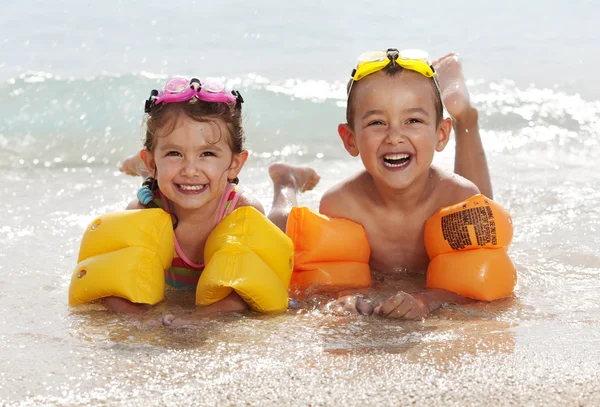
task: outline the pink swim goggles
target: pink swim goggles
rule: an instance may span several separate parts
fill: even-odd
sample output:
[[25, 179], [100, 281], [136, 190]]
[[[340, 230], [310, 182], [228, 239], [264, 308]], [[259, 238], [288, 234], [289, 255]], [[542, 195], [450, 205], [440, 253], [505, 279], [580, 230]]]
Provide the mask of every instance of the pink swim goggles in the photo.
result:
[[195, 78], [190, 80], [182, 77], [176, 77], [169, 80], [165, 85], [163, 90], [159, 91], [155, 89], [151, 91], [151, 95], [145, 103], [145, 113], [149, 113], [156, 105], [188, 101], [195, 97], [205, 102], [228, 103], [240, 104], [244, 102], [241, 94], [237, 91], [227, 91], [224, 84], [217, 80], [207, 80], [203, 82]]

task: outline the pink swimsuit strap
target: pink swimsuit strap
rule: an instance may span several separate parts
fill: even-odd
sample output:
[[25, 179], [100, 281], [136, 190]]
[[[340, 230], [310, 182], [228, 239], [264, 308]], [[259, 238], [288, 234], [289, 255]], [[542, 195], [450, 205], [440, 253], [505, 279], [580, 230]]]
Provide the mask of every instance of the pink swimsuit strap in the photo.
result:
[[[223, 197], [219, 206], [218, 215], [216, 219], [215, 226], [225, 217], [231, 213], [235, 208], [235, 206], [241, 194], [243, 193], [237, 185], [233, 183], [228, 183]], [[204, 264], [197, 264], [190, 260], [183, 252], [177, 239], [176, 235], [174, 235], [174, 242], [176, 253], [184, 263], [192, 269], [201, 270], [204, 268]], [[164, 209], [167, 213], [171, 214], [168, 201], [159, 189], [158, 193], [164, 205]]]

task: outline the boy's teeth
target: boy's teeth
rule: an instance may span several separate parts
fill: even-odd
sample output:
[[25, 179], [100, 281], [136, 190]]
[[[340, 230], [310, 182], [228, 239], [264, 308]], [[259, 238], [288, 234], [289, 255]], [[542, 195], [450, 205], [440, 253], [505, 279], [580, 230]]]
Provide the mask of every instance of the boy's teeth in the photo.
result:
[[407, 154], [390, 154], [384, 156], [384, 159], [389, 160], [396, 160], [408, 158], [410, 156]]
[[405, 165], [409, 162], [410, 158], [410, 154], [400, 153], [398, 154], [388, 154], [383, 156], [384, 165], [388, 167], [401, 167]]
[[203, 185], [184, 185], [180, 184], [180, 188], [184, 190], [199, 190], [203, 188], [205, 186]]

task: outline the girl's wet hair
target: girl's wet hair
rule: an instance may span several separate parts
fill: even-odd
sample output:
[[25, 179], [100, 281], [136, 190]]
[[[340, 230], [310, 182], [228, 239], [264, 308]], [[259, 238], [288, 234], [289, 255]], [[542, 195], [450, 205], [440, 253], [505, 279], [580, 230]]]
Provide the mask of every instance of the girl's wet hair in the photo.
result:
[[[360, 86], [358, 82], [353, 84], [353, 79], [350, 79], [347, 85], [347, 94], [349, 91], [352, 84], [353, 92], [350, 93], [347, 103], [346, 112], [346, 121], [351, 128], [354, 128], [354, 100], [356, 92], [356, 87]], [[429, 80], [434, 92], [434, 99], [436, 115], [436, 127], [441, 124], [443, 117], [443, 106], [440, 93], [438, 88], [435, 84], [433, 78], [430, 78]], [[383, 69], [388, 76], [394, 76], [398, 73], [406, 69], [394, 63], [390, 63], [387, 67]]]
[[167, 135], [175, 128], [178, 119], [182, 114], [191, 119], [198, 122], [215, 122], [219, 119], [224, 122], [227, 127], [229, 133], [226, 141], [234, 154], [238, 154], [244, 151], [244, 144], [245, 138], [242, 126], [241, 103], [225, 103], [205, 102], [195, 98], [188, 101], [161, 105], [153, 108], [146, 121], [147, 128], [144, 143], [144, 147], [149, 151], [153, 152], [156, 144], [156, 137], [160, 134]]

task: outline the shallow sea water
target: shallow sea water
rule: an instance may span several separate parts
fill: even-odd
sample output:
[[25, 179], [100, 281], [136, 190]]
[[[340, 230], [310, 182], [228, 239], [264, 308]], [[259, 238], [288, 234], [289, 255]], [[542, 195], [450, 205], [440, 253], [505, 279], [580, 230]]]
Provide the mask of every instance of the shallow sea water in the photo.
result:
[[[585, 181], [573, 179], [571, 187], [539, 186], [533, 192], [497, 181], [496, 193], [509, 209], [518, 228], [510, 253], [519, 271], [519, 283], [515, 298], [486, 303], [447, 306], [420, 323], [359, 317], [334, 317], [316, 309], [319, 297], [303, 304], [307, 308], [273, 316], [248, 315], [217, 318], [199, 326], [182, 329], [153, 329], [133, 318], [108, 314], [99, 304], [70, 309], [65, 305], [68, 285], [83, 228], [97, 214], [121, 208], [136, 188], [138, 181], [101, 166], [70, 169], [5, 171], [2, 196], [12, 196], [21, 204], [8, 207], [2, 238], [0, 293], [0, 357], [1, 363], [0, 400], [7, 405], [264, 405], [276, 404], [305, 405], [423, 404], [448, 405], [597, 405], [600, 401], [600, 309], [596, 303], [600, 289], [597, 228], [599, 224], [598, 191], [585, 188]], [[315, 207], [323, 190], [332, 183], [340, 171], [356, 169], [355, 163], [332, 161], [322, 165], [323, 182], [318, 189], [302, 197], [302, 203]], [[248, 185], [267, 205], [270, 194], [265, 163], [248, 169]], [[192, 311], [193, 294], [171, 292], [157, 312]], [[391, 277], [376, 284], [406, 287], [404, 279]], [[492, 169], [501, 156], [490, 155]], [[539, 202], [546, 202], [541, 212]]]

